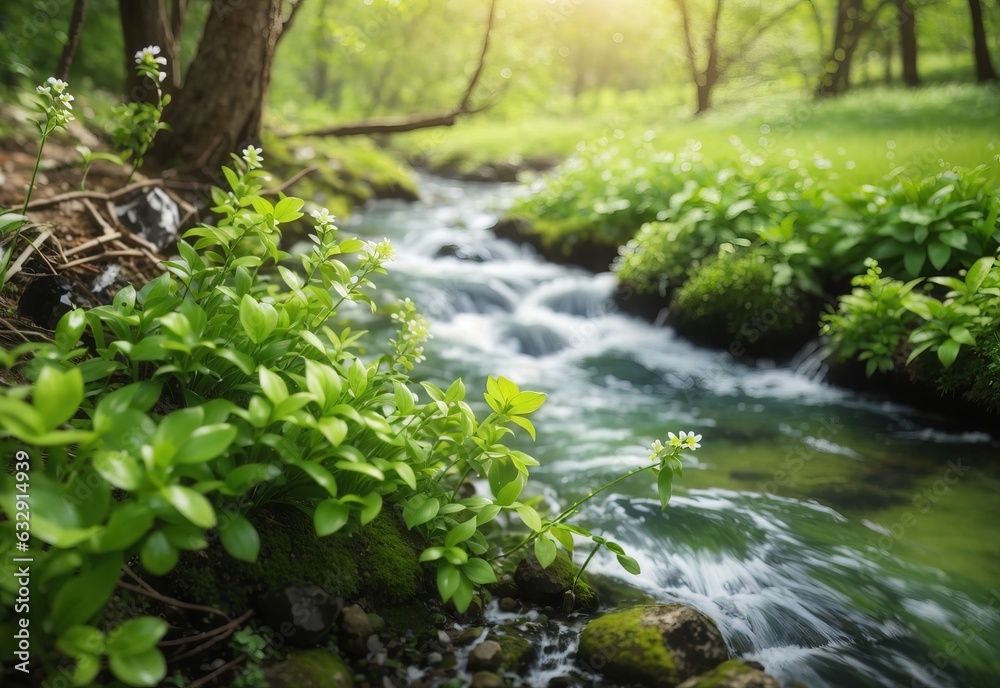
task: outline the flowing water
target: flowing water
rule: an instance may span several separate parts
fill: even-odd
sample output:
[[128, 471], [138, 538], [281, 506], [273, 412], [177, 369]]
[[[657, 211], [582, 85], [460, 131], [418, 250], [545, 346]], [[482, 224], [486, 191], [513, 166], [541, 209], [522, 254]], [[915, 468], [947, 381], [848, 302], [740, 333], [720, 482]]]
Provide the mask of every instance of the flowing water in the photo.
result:
[[[548, 402], [536, 415], [538, 442], [523, 447], [543, 463], [531, 473], [536, 487], [564, 505], [624, 471], [648, 461], [648, 444], [670, 431], [689, 430], [703, 435], [703, 447], [689, 460], [669, 507], [662, 514], [651, 483], [638, 476], [589, 502], [578, 521], [620, 543], [641, 563], [642, 575], [632, 578], [610, 558], [596, 558], [592, 569], [627, 580], [657, 600], [686, 602], [715, 618], [734, 654], [759, 661], [787, 685], [799, 680], [811, 687], [923, 686], [992, 688], [1000, 685], [1000, 481], [1000, 442], [985, 433], [950, 427], [940, 419], [824, 385], [810, 356], [795, 370], [750, 363], [691, 345], [667, 330], [618, 312], [611, 302], [614, 278], [546, 263], [526, 249], [494, 237], [488, 230], [515, 192], [515, 187], [423, 178], [423, 202], [378, 202], [347, 224], [344, 232], [393, 240], [398, 257], [381, 283], [381, 299], [410, 296], [432, 322], [433, 336], [421, 374], [443, 385], [461, 375], [476, 403], [488, 374], [505, 374], [524, 388], [548, 393]], [[532, 679], [537, 685], [566, 670], [550, 661]]]

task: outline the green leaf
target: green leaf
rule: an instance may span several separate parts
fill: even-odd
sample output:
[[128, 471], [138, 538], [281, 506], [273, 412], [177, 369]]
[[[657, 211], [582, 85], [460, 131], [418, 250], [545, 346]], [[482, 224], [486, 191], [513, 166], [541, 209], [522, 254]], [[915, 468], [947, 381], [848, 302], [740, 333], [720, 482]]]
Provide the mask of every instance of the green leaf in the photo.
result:
[[204, 528], [210, 528], [216, 526], [216, 516], [213, 506], [205, 496], [190, 488], [178, 485], [171, 485], [161, 489], [160, 494], [186, 518], [194, 525]]
[[240, 316], [241, 326], [253, 343], [258, 344], [265, 340], [276, 328], [278, 319], [277, 311], [270, 304], [260, 303], [247, 293], [241, 298], [240, 309]]
[[543, 569], [548, 567], [556, 559], [557, 550], [555, 542], [548, 537], [543, 533], [534, 541], [534, 554]]
[[316, 483], [322, 487], [333, 497], [337, 497], [338, 486], [334, 477], [328, 469], [318, 463], [305, 461], [294, 464], [310, 476]]
[[535, 411], [543, 405], [546, 399], [546, 394], [528, 391], [517, 393], [510, 401], [510, 407], [508, 412], [513, 415], [524, 415], [529, 414]]
[[428, 496], [423, 494], [416, 494], [408, 500], [403, 509], [402, 515], [405, 523], [409, 529], [427, 523], [436, 517], [440, 509], [440, 504], [437, 499]]
[[661, 469], [657, 478], [657, 490], [661, 505], [661, 510], [665, 510], [672, 495], [672, 490], [673, 472], [668, 468]]
[[161, 576], [169, 572], [176, 564], [179, 558], [179, 551], [169, 541], [166, 535], [161, 531], [156, 531], [148, 536], [140, 554], [140, 560], [144, 568], [154, 575]]
[[466, 392], [465, 386], [460, 377], [454, 381], [445, 392], [445, 402], [450, 403], [463, 400]]
[[106, 653], [110, 655], [131, 655], [143, 653], [155, 647], [167, 632], [169, 628], [168, 623], [162, 619], [150, 616], [142, 616], [127, 621], [109, 632]]
[[473, 586], [471, 581], [465, 576], [460, 574], [459, 584], [454, 593], [453, 598], [453, 603], [456, 609], [460, 613], [464, 613], [469, 607], [471, 603], [473, 592]]
[[414, 407], [415, 403], [414, 397], [411, 391], [404, 385], [398, 382], [394, 382], [394, 400], [399, 414], [405, 416], [410, 414]]
[[82, 334], [86, 326], [86, 312], [82, 309], [73, 309], [62, 316], [57, 325], [55, 332], [55, 341], [57, 346], [61, 351], [66, 352], [73, 350], [79, 342]]
[[237, 516], [224, 525], [220, 526], [219, 533], [222, 545], [230, 555], [239, 560], [251, 563], [256, 563], [260, 548], [260, 539], [257, 530], [249, 520], [242, 516]]
[[950, 338], [964, 345], [975, 346], [976, 342], [973, 336], [966, 327], [956, 325], [949, 329], [949, 334]]
[[931, 263], [935, 268], [939, 270], [943, 269], [950, 259], [952, 251], [952, 247], [946, 244], [940, 243], [933, 243], [928, 246], [927, 252]]
[[302, 217], [302, 213], [297, 212], [305, 202], [301, 199], [290, 196], [279, 201], [274, 207], [273, 211], [274, 219], [278, 222], [290, 222]]
[[469, 580], [478, 585], [487, 585], [497, 582], [495, 571], [487, 561], [479, 558], [474, 558], [469, 560], [466, 564], [462, 566], [462, 571]]
[[268, 481], [282, 474], [281, 468], [272, 464], [255, 463], [240, 466], [227, 473], [225, 477], [226, 484], [229, 489], [238, 494], [246, 491], [257, 484]]
[[336, 499], [331, 498], [325, 500], [318, 505], [314, 513], [314, 524], [317, 534], [321, 536], [329, 535], [338, 531], [346, 525], [350, 516], [350, 510], [349, 506]]
[[574, 550], [575, 544], [572, 534], [561, 526], [561, 524], [557, 524], [550, 528], [549, 532], [566, 549], [571, 552]]
[[74, 416], [83, 398], [83, 381], [80, 371], [75, 368], [63, 371], [52, 365], [45, 365], [39, 374], [33, 393], [33, 405], [44, 421], [45, 430], [55, 429]]
[[124, 551], [145, 536], [154, 523], [154, 515], [152, 510], [146, 503], [132, 502], [118, 507], [112, 514], [106, 526], [94, 536], [92, 541], [94, 551], [99, 552]]
[[972, 294], [978, 292], [993, 266], [995, 259], [992, 257], [983, 257], [976, 261], [968, 271], [965, 280], [969, 293]]
[[381, 493], [377, 490], [373, 490], [359, 499], [362, 507], [359, 517], [359, 521], [362, 526], [366, 525], [376, 518], [381, 511], [382, 505], [382, 498]]
[[93, 467], [100, 475], [112, 485], [118, 488], [131, 491], [136, 489], [140, 486], [143, 476], [143, 469], [139, 462], [128, 453], [120, 451], [102, 451], [95, 454], [93, 460]]
[[439, 546], [427, 547], [421, 554], [419, 558], [419, 562], [426, 562], [435, 561], [441, 558], [444, 552], [444, 548]]
[[619, 554], [617, 557], [619, 564], [628, 572], [633, 575], [639, 575], [641, 571], [638, 562], [633, 558], [623, 554]]
[[446, 548], [443, 553], [443, 556], [447, 561], [456, 566], [463, 566], [469, 562], [468, 552], [456, 546]]
[[477, 529], [476, 518], [470, 518], [456, 526], [447, 533], [444, 543], [445, 547], [451, 547], [463, 542], [473, 536]]
[[278, 405], [290, 396], [287, 387], [284, 381], [280, 376], [262, 365], [259, 369], [259, 380], [261, 388], [267, 398], [274, 405]]
[[161, 652], [154, 648], [138, 654], [117, 654], [109, 656], [109, 666], [114, 676], [127, 685], [138, 687], [155, 687], [166, 677], [166, 663]]
[[411, 490], [416, 490], [417, 488], [416, 476], [411, 466], [404, 462], [398, 461], [391, 464], [396, 473]]
[[92, 626], [76, 625], [67, 629], [58, 639], [56, 645], [59, 650], [72, 657], [79, 657], [87, 655], [99, 655], [104, 653], [105, 641], [104, 634], [98, 629]]
[[908, 249], [904, 256], [904, 266], [910, 276], [915, 277], [920, 276], [926, 257], [926, 252], [923, 246], [916, 246]]
[[100, 655], [81, 655], [76, 658], [76, 663], [71, 676], [71, 684], [76, 687], [84, 687], [91, 686], [101, 669]]
[[191, 434], [187, 441], [183, 443], [177, 451], [174, 461], [179, 464], [186, 464], [201, 463], [216, 458], [230, 447], [237, 434], [237, 428], [227, 423], [219, 423], [200, 427]]
[[118, 554], [100, 555], [92, 569], [87, 570], [72, 578], [60, 587], [53, 600], [50, 615], [53, 630], [59, 635], [71, 627], [87, 623], [103, 608], [116, 587], [119, 576], [122, 559]]
[[515, 509], [521, 519], [527, 527], [536, 532], [540, 532], [542, 529], [541, 519], [535, 509], [527, 505], [523, 505]]
[[533, 424], [526, 418], [519, 416], [512, 416], [509, 420], [525, 429], [533, 440], [536, 439], [536, 433]]
[[439, 564], [437, 575], [437, 585], [439, 593], [443, 601], [447, 601], [452, 597], [459, 586], [462, 578], [461, 573], [455, 566], [447, 562]]
[[939, 360], [945, 368], [949, 368], [957, 358], [961, 347], [961, 343], [955, 339], [949, 338], [938, 348], [937, 352]]
[[517, 478], [503, 487], [496, 496], [495, 503], [500, 506], [509, 506], [515, 502], [520, 495], [523, 489], [524, 483], [522, 476], [518, 476]]

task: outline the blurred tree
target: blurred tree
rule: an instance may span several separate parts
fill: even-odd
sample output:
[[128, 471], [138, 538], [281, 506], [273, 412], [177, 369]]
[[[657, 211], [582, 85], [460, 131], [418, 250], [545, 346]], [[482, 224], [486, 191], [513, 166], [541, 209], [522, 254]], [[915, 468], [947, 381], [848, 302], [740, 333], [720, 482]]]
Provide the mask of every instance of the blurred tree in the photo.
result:
[[68, 79], [71, 66], [81, 37], [87, 9], [87, 0], [75, 0], [69, 26], [68, 37], [55, 72], [56, 78], [63, 80]]
[[902, 65], [903, 81], [908, 87], [916, 87], [921, 84], [918, 71], [918, 48], [916, 26], [916, 5], [910, 0], [896, 0], [897, 16]]
[[727, 32], [735, 39], [726, 49], [720, 46], [720, 26], [723, 13], [724, 0], [715, 0], [709, 16], [701, 51], [697, 49], [688, 0], [674, 0], [681, 15], [681, 24], [689, 70], [696, 89], [696, 114], [701, 114], [712, 107], [712, 92], [729, 68], [744, 56], [765, 33], [794, 11], [801, 1], [794, 0], [769, 13], [754, 11], [752, 20], [746, 22], [746, 13], [741, 14], [742, 22]]
[[840, 95], [849, 89], [852, 63], [861, 39], [871, 26], [877, 15], [891, 0], [882, 0], [871, 10], [867, 9], [865, 0], [838, 0], [833, 45], [823, 73], [815, 93], [820, 97]]
[[973, 50], [977, 82], [984, 83], [997, 81], [998, 77], [991, 60], [984, 25], [982, 6], [980, 0], [969, 0], [969, 5], [972, 25], [973, 41]]

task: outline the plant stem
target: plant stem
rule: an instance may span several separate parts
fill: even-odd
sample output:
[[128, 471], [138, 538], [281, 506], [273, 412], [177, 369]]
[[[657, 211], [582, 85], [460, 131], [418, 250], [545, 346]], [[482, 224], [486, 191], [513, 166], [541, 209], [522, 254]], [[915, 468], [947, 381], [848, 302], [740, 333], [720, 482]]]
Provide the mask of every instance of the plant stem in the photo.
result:
[[601, 547], [601, 543], [595, 541], [595, 544], [587, 558], [577, 572], [573, 580], [570, 590], [575, 594], [576, 587], [584, 571]]
[[[26, 217], [26, 213], [35, 184], [39, 167], [47, 137], [50, 131], [49, 127], [47, 122], [46, 128], [41, 133], [40, 143], [38, 153], [36, 157], [30, 182], [22, 209], [21, 215]], [[21, 221], [14, 233], [10, 244], [10, 248], [4, 257], [2, 267], [0, 267], [0, 287], [7, 282], [7, 273], [21, 230], [27, 222], [27, 219]]]

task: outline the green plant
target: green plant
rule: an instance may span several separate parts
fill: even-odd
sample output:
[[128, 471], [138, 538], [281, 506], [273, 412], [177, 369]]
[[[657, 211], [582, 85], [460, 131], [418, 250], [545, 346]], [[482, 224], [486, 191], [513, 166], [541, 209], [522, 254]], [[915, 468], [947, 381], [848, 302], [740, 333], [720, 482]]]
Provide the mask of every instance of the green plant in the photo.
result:
[[868, 268], [866, 274], [855, 277], [852, 281], [852, 293], [840, 297], [838, 310], [823, 315], [821, 334], [828, 337], [828, 347], [842, 359], [857, 357], [860, 361], [866, 361], [866, 372], [869, 376], [877, 370], [888, 372], [894, 369], [901, 344], [916, 321], [916, 317], [906, 306], [915, 286], [921, 282], [921, 277], [905, 284], [889, 277], [882, 277], [882, 270], [875, 259], [868, 259], [865, 263]]
[[68, 83], [51, 77], [45, 83], [36, 88], [37, 97], [36, 107], [45, 117], [44, 122], [36, 122], [40, 135], [39, 146], [22, 209], [19, 215], [6, 211], [0, 212], [0, 234], [14, 232], [7, 248], [3, 253], [0, 265], [0, 287], [7, 282], [7, 275], [21, 230], [27, 222], [26, 213], [35, 184], [46, 141], [53, 131], [60, 128], [65, 128], [74, 118], [72, 111], [72, 102], [74, 98], [67, 90]]
[[134, 57], [136, 72], [140, 78], [153, 85], [156, 96], [156, 101], [134, 100], [117, 108], [114, 113], [117, 123], [112, 133], [113, 144], [121, 151], [120, 155], [93, 151], [83, 146], [76, 148], [83, 158], [84, 170], [81, 182], [82, 189], [90, 168], [95, 160], [105, 160], [121, 165], [130, 160], [132, 165], [130, 180], [142, 163], [158, 132], [170, 128], [161, 119], [163, 109], [171, 102], [171, 95], [163, 93], [160, 84], [167, 76], [160, 68], [167, 66], [167, 58], [160, 56], [160, 47], [151, 45], [137, 52]]
[[261, 633], [270, 631], [265, 627], [259, 630], [244, 628], [234, 633], [230, 644], [233, 649], [247, 656], [247, 661], [231, 684], [235, 688], [266, 688], [268, 684], [262, 668], [263, 664], [271, 653], [269, 649], [268, 641]]
[[[168, 670], [155, 645], [164, 629], [147, 616], [125, 622], [143, 631], [122, 635], [143, 639], [139, 644], [102, 643], [98, 622], [126, 561], [133, 557], [153, 576], [170, 572], [184, 551], [204, 549], [213, 531], [233, 558], [253, 562], [260, 551], [259, 535], [245, 514], [265, 502], [289, 504], [311, 513], [317, 533], [352, 532], [375, 518], [387, 503], [401, 509], [408, 527], [419, 529], [429, 544], [422, 560], [436, 562], [439, 592], [462, 611], [470, 604], [473, 587], [495, 581], [492, 565], [480, 557], [490, 547], [481, 530], [503, 511], [514, 512], [537, 537], [569, 518], [568, 513], [546, 523], [521, 495], [534, 459], [503, 444], [515, 426], [535, 436], [529, 416], [543, 404], [545, 395], [522, 390], [503, 377], [488, 379], [486, 400], [492, 411], [481, 423], [465, 400], [466, 386], [458, 379], [445, 390], [424, 381], [415, 393], [407, 373], [421, 360], [427, 325], [407, 300], [392, 314], [399, 327], [387, 353], [365, 360], [366, 333], [332, 326], [347, 301], [375, 305], [366, 291], [392, 254], [390, 244], [341, 239], [327, 211], [316, 211], [312, 248], [294, 258], [279, 248], [281, 226], [301, 218], [302, 199], [282, 197], [273, 202], [261, 196], [261, 150], [250, 146], [224, 173], [230, 189], [212, 191], [218, 223], [191, 228], [177, 245], [178, 259], [164, 263], [168, 271], [138, 290], [126, 286], [108, 306], [69, 312], [59, 322], [52, 342], [31, 342], [0, 352], [0, 366], [19, 369], [27, 383], [5, 388], [0, 398], [0, 444], [9, 454], [26, 445], [37, 455], [31, 469], [0, 477], [0, 504], [9, 515], [21, 507], [17, 492], [30, 481], [32, 533], [45, 547], [33, 549], [41, 635], [51, 638], [64, 654], [43, 656], [48, 671], [64, 671], [74, 685], [87, 685], [98, 673], [105, 655], [111, 672], [126, 685], [156, 685]], [[472, 473], [488, 479], [494, 497], [459, 497], [461, 485]], [[660, 471], [661, 497], [676, 463], [664, 453], [651, 468]], [[0, 598], [9, 610], [17, 585], [9, 576], [0, 582]], [[16, 541], [3, 538], [3, 555]], [[14, 523], [0, 524], [13, 535]], [[5, 619], [3, 637], [12, 637]]]

